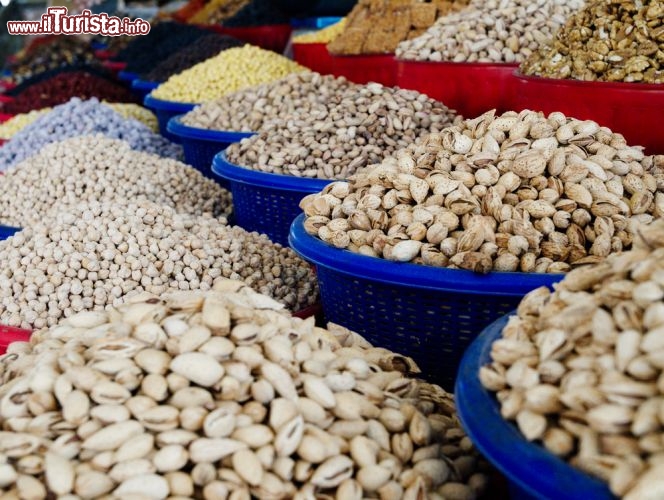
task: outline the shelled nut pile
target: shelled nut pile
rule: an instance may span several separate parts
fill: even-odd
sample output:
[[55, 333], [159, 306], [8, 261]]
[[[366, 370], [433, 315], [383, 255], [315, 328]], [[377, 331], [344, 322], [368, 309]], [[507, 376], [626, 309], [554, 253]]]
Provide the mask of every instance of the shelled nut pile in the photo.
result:
[[573, 14], [559, 30], [553, 39], [540, 47], [522, 64], [521, 69], [525, 74], [554, 78], [570, 78], [583, 80], [616, 81], [654, 83], [664, 83], [664, 72], [662, 68], [664, 47], [664, 2], [660, 0], [647, 0], [637, 3], [590, 0], [583, 9]]
[[461, 119], [443, 104], [415, 91], [386, 87], [376, 83], [365, 85], [352, 87], [336, 99], [330, 99], [323, 109], [313, 109], [303, 113], [297, 112], [271, 121], [261, 133], [230, 146], [227, 151], [229, 162], [245, 167], [266, 172], [304, 177], [327, 179], [344, 179], [353, 174], [358, 168], [377, 163], [397, 150], [407, 146], [431, 131], [439, 131]]
[[0, 243], [0, 324], [36, 329], [55, 324], [59, 319], [84, 310], [102, 310], [109, 304], [118, 305], [127, 294], [145, 291], [158, 294], [170, 290], [209, 290], [216, 278], [223, 277], [243, 280], [248, 285], [280, 301], [292, 310], [299, 311], [316, 301], [317, 287], [311, 268], [289, 249], [273, 243], [264, 235], [251, 233], [210, 216], [179, 213], [168, 207], [145, 201], [123, 203], [95, 202], [79, 204], [29, 227]]
[[341, 77], [337, 78], [330, 75], [324, 76], [315, 72], [293, 73], [276, 81], [248, 88], [225, 96], [220, 99], [201, 104], [188, 113], [182, 118], [182, 122], [188, 126], [213, 130], [250, 132], [260, 130], [265, 123], [271, 120], [298, 112], [307, 113], [319, 108], [326, 109], [327, 103], [358, 86]]
[[111, 494], [119, 498], [201, 497], [206, 498], [306, 498], [473, 499], [485, 489], [486, 479], [475, 451], [457, 421], [451, 394], [409, 376], [418, 372], [411, 359], [368, 345], [361, 337], [339, 328], [327, 330], [314, 327], [314, 322], [292, 318], [280, 311], [269, 297], [249, 292], [235, 281], [222, 281], [210, 293], [189, 292], [139, 299], [104, 312], [79, 314], [35, 335], [34, 347], [17, 343], [0, 363], [3, 384], [0, 389], [3, 430], [0, 434], [0, 451], [8, 458], [0, 467], [3, 491], [24, 498], [74, 494], [87, 499]]
[[128, 119], [94, 98], [87, 101], [74, 98], [67, 103], [54, 107], [51, 112], [39, 118], [16, 134], [0, 150], [0, 171], [4, 171], [38, 152], [45, 146], [54, 142], [85, 135], [102, 134], [110, 138], [123, 140], [135, 150], [150, 153], [169, 158], [180, 159], [183, 155], [181, 146], [171, 142], [153, 131], [144, 124], [132, 118]]
[[321, 193], [307, 196], [300, 204], [307, 216], [306, 231], [337, 247], [390, 260], [465, 269], [483, 273], [491, 271], [565, 272], [572, 266], [598, 262], [611, 253], [629, 249], [632, 243], [635, 223], [648, 222], [664, 214], [664, 156], [644, 156], [641, 148], [628, 146], [623, 137], [593, 122], [571, 119], [558, 112], [547, 115], [526, 110], [496, 116], [491, 112], [431, 135], [388, 158], [380, 165], [363, 169], [348, 181], [329, 184]]
[[25, 227], [39, 222], [51, 214], [86, 201], [107, 201], [124, 202], [144, 199], [167, 206], [171, 206], [181, 212], [195, 214], [229, 215], [232, 211], [231, 194], [213, 181], [206, 178], [195, 169], [180, 162], [132, 150], [126, 142], [99, 136], [83, 136], [48, 145], [37, 154], [23, 161], [0, 177], [0, 224], [21, 227]]
[[522, 61], [536, 50], [539, 45], [551, 39], [556, 31], [574, 11], [583, 6], [583, 0], [473, 0], [467, 9], [442, 17], [420, 37], [400, 43], [396, 50], [397, 57], [401, 59], [427, 61], [480, 62], [498, 62], [513, 63]]
[[658, 221], [638, 229], [632, 251], [612, 256], [602, 263], [570, 272], [552, 294], [547, 288], [536, 289], [526, 296], [491, 349], [492, 364], [480, 368], [480, 379], [485, 387], [497, 393], [503, 418], [516, 421], [523, 435], [530, 441], [541, 441], [547, 449], [587, 472], [606, 480], [614, 494], [630, 500], [660, 497], [664, 467], [660, 458], [662, 450], [662, 389], [664, 302], [664, 221]]
[[291, 73], [307, 71], [306, 68], [276, 53], [250, 45], [226, 50], [217, 55], [182, 72], [172, 76], [150, 94], [156, 98], [163, 100], [190, 103], [199, 103], [216, 99], [228, 94], [245, 88], [280, 79]]

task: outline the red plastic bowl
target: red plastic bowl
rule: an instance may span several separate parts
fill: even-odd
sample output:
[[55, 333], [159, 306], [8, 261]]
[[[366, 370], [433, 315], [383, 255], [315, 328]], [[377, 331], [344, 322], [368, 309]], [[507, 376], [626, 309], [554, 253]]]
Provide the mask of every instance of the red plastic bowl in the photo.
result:
[[328, 52], [326, 44], [322, 43], [293, 43], [293, 59], [300, 64], [309, 68], [312, 70], [322, 74], [333, 74], [339, 76], [335, 72], [332, 56]]
[[105, 60], [107, 61], [102, 61], [102, 65], [106, 68], [112, 72], [117, 76], [118, 73], [122, 71], [126, 68], [127, 64], [126, 62]]
[[103, 61], [109, 60], [110, 59], [116, 55], [114, 52], [104, 49], [99, 49], [94, 51], [94, 53], [95, 57]]
[[11, 81], [10, 81], [4, 80], [6, 81], [0, 81], [0, 93], [3, 93], [7, 91], [11, 90], [17, 86], [17, 84]]
[[9, 120], [15, 116], [15, 115], [12, 114], [0, 113], [0, 123], [3, 123]]
[[515, 87], [512, 108], [518, 111], [528, 109], [547, 113], [558, 111], [575, 118], [593, 120], [615, 132], [623, 134], [629, 145], [644, 145], [647, 154], [664, 154], [664, 131], [661, 126], [664, 115], [664, 84], [652, 84], [609, 82], [595, 82], [541, 78], [523, 75], [518, 71], [514, 73]]
[[361, 84], [365, 84], [371, 82], [377, 82], [387, 86], [393, 86], [397, 85], [397, 66], [395, 57], [391, 54], [383, 55], [330, 56], [333, 67], [333, 74], [337, 76], [344, 76], [350, 81]]
[[416, 90], [442, 102], [465, 117], [472, 118], [492, 109], [500, 113], [510, 110], [514, 85], [513, 71], [518, 65], [502, 63], [472, 63], [432, 62], [397, 60], [397, 85], [403, 88]]
[[32, 332], [28, 330], [12, 327], [0, 325], [0, 354], [5, 354], [9, 345], [14, 342], [21, 341], [25, 342], [29, 341]]
[[264, 49], [271, 50], [278, 53], [283, 53], [291, 36], [292, 28], [289, 24], [281, 24], [277, 25], [269, 25], [253, 27], [230, 27], [222, 26], [219, 32], [260, 47]]

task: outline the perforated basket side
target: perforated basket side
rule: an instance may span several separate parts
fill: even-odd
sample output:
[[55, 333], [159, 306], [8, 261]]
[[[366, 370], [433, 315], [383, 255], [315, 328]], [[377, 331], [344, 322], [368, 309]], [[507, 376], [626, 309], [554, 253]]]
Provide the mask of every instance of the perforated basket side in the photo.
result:
[[214, 157], [212, 170], [214, 174], [229, 181], [233, 195], [234, 213], [237, 224], [249, 231], [255, 231], [265, 234], [273, 241], [287, 246], [290, 227], [292, 222], [301, 212], [299, 205], [302, 198], [307, 195], [321, 190], [329, 181], [317, 179], [309, 179], [259, 172], [228, 163], [225, 158], [225, 153], [220, 153]]
[[22, 229], [21, 228], [15, 227], [10, 226], [0, 225], [0, 241], [4, 240], [12, 236], [17, 232], [18, 232]]
[[466, 432], [480, 453], [505, 475], [510, 482], [511, 498], [515, 500], [557, 500], [563, 498], [567, 500], [608, 500], [615, 499], [605, 483], [571, 466], [539, 444], [528, 442], [513, 423], [503, 419], [495, 396], [483, 387], [478, 376], [480, 367], [489, 362], [492, 342], [499, 338], [508, 318], [504, 316], [486, 328], [467, 350], [462, 361], [455, 389], [455, 397], [458, 415]]
[[155, 98], [150, 94], [147, 94], [144, 99], [144, 105], [155, 113], [157, 118], [161, 135], [176, 143], [180, 143], [180, 139], [176, 136], [167, 130], [169, 120], [173, 117], [187, 112], [194, 108], [197, 105], [193, 103], [183, 103], [166, 101]]

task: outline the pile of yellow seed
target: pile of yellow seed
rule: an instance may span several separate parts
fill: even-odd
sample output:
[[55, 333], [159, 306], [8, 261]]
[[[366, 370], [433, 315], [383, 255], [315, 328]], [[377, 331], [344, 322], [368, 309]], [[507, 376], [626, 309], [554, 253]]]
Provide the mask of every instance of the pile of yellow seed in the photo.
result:
[[266, 50], [250, 45], [229, 49], [170, 78], [152, 92], [152, 96], [160, 100], [190, 103], [199, 103], [216, 99], [233, 92], [252, 86], [277, 80], [293, 73], [309, 71], [306, 67], [300, 65], [274, 52]]
[[4, 123], [0, 123], [0, 140], [9, 140], [17, 133], [40, 117], [50, 112], [52, 108], [49, 107], [38, 110], [34, 110], [29, 112], [16, 115]]
[[152, 112], [145, 108], [136, 104], [126, 103], [111, 103], [103, 102], [110, 107], [116, 112], [126, 118], [132, 118], [143, 123], [155, 132], [158, 132], [158, 122], [156, 117]]
[[340, 21], [323, 29], [312, 32], [302, 34], [293, 38], [294, 43], [302, 44], [319, 43], [329, 43], [336, 39], [343, 31], [346, 25], [346, 18], [342, 18]]

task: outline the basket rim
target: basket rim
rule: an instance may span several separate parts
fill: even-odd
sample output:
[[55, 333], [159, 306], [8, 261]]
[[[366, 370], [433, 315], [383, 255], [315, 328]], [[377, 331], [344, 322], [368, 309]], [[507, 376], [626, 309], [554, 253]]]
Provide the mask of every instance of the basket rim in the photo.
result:
[[329, 26], [337, 23], [341, 21], [344, 17], [336, 16], [317, 16], [315, 17], [310, 17], [299, 19], [295, 18], [291, 18], [290, 24], [293, 29], [323, 29]]
[[0, 225], [0, 241], [2, 241], [12, 236], [16, 233], [22, 230], [22, 228], [18, 227], [4, 225]]
[[162, 82], [144, 80], [140, 78], [134, 78], [131, 83], [131, 88], [139, 90], [152, 90], [158, 87]]
[[195, 107], [198, 103], [185, 103], [163, 100], [155, 97], [150, 93], [144, 97], [143, 104], [147, 107], [157, 110], [164, 111], [170, 111], [182, 113], [188, 112]]
[[216, 175], [232, 182], [236, 182], [273, 190], [316, 193], [320, 191], [328, 184], [335, 181], [333, 180], [317, 179], [305, 178], [279, 174], [267, 173], [249, 169], [230, 163], [226, 158], [226, 149], [215, 156], [212, 163], [212, 172]]
[[532, 290], [541, 286], [551, 286], [563, 278], [565, 274], [552, 274], [509, 272], [491, 272], [485, 275], [478, 274], [471, 271], [390, 261], [380, 258], [367, 256], [346, 250], [336, 248], [308, 234], [304, 228], [305, 214], [301, 213], [292, 223], [289, 236], [289, 244], [304, 260], [355, 277], [388, 284], [413, 288], [469, 294], [505, 296], [522, 296]]
[[597, 90], [605, 90], [609, 89], [631, 91], [660, 92], [664, 97], [664, 85], [660, 84], [655, 84], [632, 82], [617, 82], [589, 81], [570, 79], [549, 78], [531, 75], [525, 75], [517, 68], [512, 75], [522, 83], [531, 83], [541, 85], [568, 87], [584, 87], [588, 89], [597, 88]]
[[139, 75], [137, 74], [139, 73], [129, 71], [121, 70], [118, 74], [118, 78], [123, 81], [133, 82], [133, 80], [137, 79]]
[[428, 66], [440, 68], [446, 67], [455, 68], [466, 68], [489, 69], [503, 69], [505, 70], [510, 69], [514, 70], [519, 68], [519, 63], [477, 62], [464, 62], [442, 61], [425, 61], [402, 59], [394, 57], [399, 65], [420, 66]]
[[212, 130], [196, 127], [189, 126], [182, 123], [182, 118], [187, 113], [174, 116], [170, 118], [167, 124], [167, 131], [180, 137], [197, 140], [203, 140], [211, 142], [237, 142], [242, 139], [253, 136], [257, 132], [246, 132], [224, 131]]
[[556, 500], [563, 497], [572, 500], [592, 499], [596, 500], [615, 499], [605, 483], [573, 467], [541, 446], [527, 441], [514, 424], [503, 419], [500, 413], [498, 402], [492, 394], [482, 386], [478, 375], [480, 367], [490, 361], [491, 344], [500, 336], [504, 327], [513, 311], [492, 323], [473, 341], [464, 354], [458, 372], [454, 391], [458, 415], [464, 429], [478, 450], [511, 481], [535, 497], [545, 499]]

